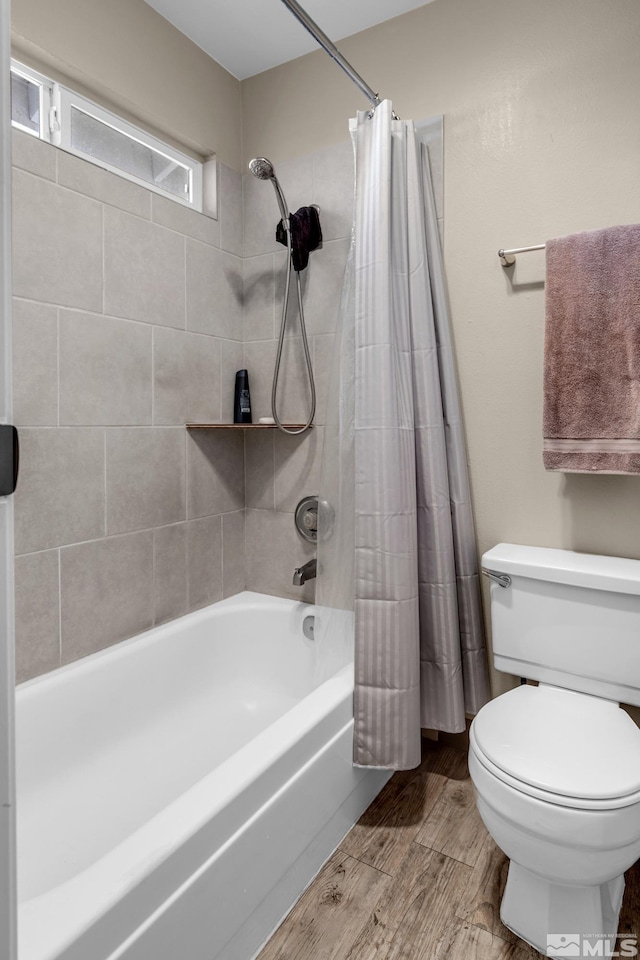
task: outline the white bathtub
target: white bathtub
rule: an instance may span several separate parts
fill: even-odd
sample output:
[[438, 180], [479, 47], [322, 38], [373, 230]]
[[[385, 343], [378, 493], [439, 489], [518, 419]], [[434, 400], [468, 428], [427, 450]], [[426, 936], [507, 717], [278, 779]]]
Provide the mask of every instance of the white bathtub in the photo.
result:
[[315, 611], [307, 605], [246, 592], [17, 687], [19, 958], [27, 960], [251, 960], [349, 828], [388, 779], [388, 772], [355, 769], [351, 762], [353, 664], [345, 664], [329, 679], [319, 683], [316, 643], [303, 637], [302, 619]]

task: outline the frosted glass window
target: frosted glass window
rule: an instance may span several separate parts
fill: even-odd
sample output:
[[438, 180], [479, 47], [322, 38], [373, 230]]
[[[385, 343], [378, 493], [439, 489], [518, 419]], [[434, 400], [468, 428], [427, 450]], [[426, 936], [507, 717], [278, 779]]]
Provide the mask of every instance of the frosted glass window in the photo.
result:
[[72, 151], [88, 155], [110, 166], [155, 186], [184, 200], [190, 200], [190, 169], [170, 157], [72, 105], [70, 113], [71, 122], [70, 145]]
[[17, 73], [11, 72], [11, 111], [12, 123], [21, 129], [39, 136], [40, 132], [41, 100], [41, 85]]
[[12, 125], [61, 149], [68, 151], [206, 215], [217, 219], [216, 161], [214, 156], [203, 162], [192, 157], [112, 112], [17, 61], [11, 60], [11, 109]]

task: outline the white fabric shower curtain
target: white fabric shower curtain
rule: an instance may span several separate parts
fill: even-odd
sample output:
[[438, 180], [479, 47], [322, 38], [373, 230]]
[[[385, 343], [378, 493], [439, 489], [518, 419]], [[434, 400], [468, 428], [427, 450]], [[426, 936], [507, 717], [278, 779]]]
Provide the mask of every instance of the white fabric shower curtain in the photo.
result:
[[465, 712], [475, 713], [488, 697], [486, 657], [479, 592], [476, 549], [465, 450], [451, 342], [440, 245], [427, 151], [416, 135], [414, 123], [394, 120], [390, 101], [383, 102], [372, 117], [358, 116], [356, 139], [355, 300], [355, 654], [356, 666], [354, 762], [405, 770], [420, 763], [420, 727], [459, 732], [465, 729]]
[[476, 549], [465, 449], [451, 341], [440, 244], [427, 152], [412, 123], [393, 119], [392, 103], [384, 100], [372, 116], [363, 113], [351, 124], [356, 146], [356, 199], [353, 243], [346, 276], [333, 395], [337, 397], [327, 423], [321, 497], [332, 503], [320, 525], [318, 600], [328, 608], [347, 607], [352, 589], [355, 629], [354, 763], [408, 770], [421, 762], [421, 726], [455, 733], [465, 729], [465, 713], [475, 713], [488, 697], [487, 668], [479, 592]]

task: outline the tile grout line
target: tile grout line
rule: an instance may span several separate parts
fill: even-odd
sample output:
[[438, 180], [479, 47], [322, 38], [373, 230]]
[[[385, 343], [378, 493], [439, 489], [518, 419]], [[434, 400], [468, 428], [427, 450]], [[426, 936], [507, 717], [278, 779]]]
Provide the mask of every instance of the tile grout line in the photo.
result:
[[[189, 444], [192, 439], [190, 436], [189, 431], [185, 429], [184, 463], [185, 475], [185, 491], [184, 508], [185, 522], [190, 519], [189, 512], [190, 471], [189, 468]], [[188, 573], [187, 573], [187, 584], [189, 580]], [[185, 546], [185, 551], [187, 551], [187, 546]]]
[[106, 299], [106, 249], [105, 236], [106, 232], [105, 213], [105, 207], [104, 203], [101, 203], [101, 247], [102, 287], [102, 307], [101, 309], [102, 315], [105, 315]]
[[62, 627], [62, 574], [61, 567], [62, 563], [61, 548], [57, 547], [58, 571], [58, 616], [59, 638], [58, 645], [59, 665], [62, 665], [63, 642]]
[[[153, 218], [151, 209], [148, 217], [126, 206], [114, 203], [68, 185], [59, 181], [57, 170], [58, 165], [56, 151], [56, 172], [54, 180], [50, 178], [12, 162], [12, 168], [27, 176], [32, 177], [57, 186], [62, 190], [100, 205], [102, 207], [106, 206], [114, 210], [182, 237], [188, 237], [209, 247], [221, 249], [219, 243], [204, 239], [191, 233], [185, 233], [183, 229], [163, 223]], [[189, 214], [200, 216], [217, 223], [215, 219], [201, 212], [181, 204], [176, 204], [180, 209], [184, 210]], [[238, 259], [242, 259], [242, 255], [225, 250], [224, 252]], [[147, 191], [144, 186], [139, 185], [141, 189], [149, 193], [150, 197], [156, 194], [152, 191]], [[167, 200], [170, 204], [175, 202], [168, 197], [160, 196], [160, 199]]]
[[188, 321], [188, 297], [187, 293], [188, 289], [187, 276], [187, 237], [183, 235], [183, 272], [184, 294], [184, 325], [182, 329], [189, 330]]
[[273, 476], [273, 486], [272, 493], [273, 505], [272, 509], [277, 512], [277, 498], [276, 487], [277, 489], [276, 472], [277, 467], [276, 460], [276, 433], [280, 433], [279, 429], [273, 432], [271, 437], [272, 443], [272, 454]]
[[104, 477], [104, 511], [103, 524], [104, 534], [102, 538], [96, 538], [99, 539], [105, 539], [108, 535], [108, 520], [107, 497], [108, 493], [107, 474], [107, 429], [105, 425], [103, 429], [104, 433], [103, 438], [103, 453], [104, 457], [103, 461]]
[[[48, 307], [52, 309], [63, 310], [70, 313], [75, 313], [102, 320], [112, 320], [132, 324], [146, 328], [153, 327], [158, 329], [183, 333], [188, 333], [192, 336], [204, 337], [210, 340], [225, 340], [231, 343], [242, 344], [243, 340], [230, 337], [223, 337], [218, 334], [212, 334], [201, 331], [189, 330], [169, 324], [161, 324], [154, 320], [145, 320], [108, 313], [103, 313], [85, 308], [72, 305], [36, 299], [13, 294], [12, 298], [16, 301], [23, 303], [32, 304], [39, 307]], [[255, 341], [259, 343], [265, 341]]]
[[224, 519], [222, 513], [220, 516], [220, 553], [221, 575], [221, 588], [222, 600], [225, 596], [224, 549]]
[[[189, 518], [188, 502], [189, 498], [189, 459], [188, 454], [189, 432], [185, 430], [185, 443], [184, 454], [185, 476], [185, 487], [184, 510], [185, 517], [184, 522], [188, 522]], [[185, 546], [185, 552], [186, 550], [186, 544]]]
[[60, 362], [60, 338], [61, 334], [60, 323], [60, 308], [56, 306], [56, 320], [57, 342], [56, 372], [57, 376], [57, 427], [59, 428], [61, 425], [60, 415], [61, 401], [60, 397], [61, 391]]
[[223, 346], [220, 339], [218, 342], [218, 362], [219, 384], [219, 396], [218, 419], [219, 422], [223, 422], [222, 415], [222, 409], [223, 405], [222, 401], [223, 391], [223, 361], [222, 363]]
[[151, 536], [151, 611], [150, 609], [152, 626], [156, 626], [157, 613], [156, 606], [156, 548], [155, 527]]
[[106, 541], [111, 541], [119, 538], [130, 537], [147, 533], [152, 533], [156, 530], [176, 526], [183, 523], [196, 522], [202, 520], [212, 519], [230, 514], [242, 512], [242, 508], [233, 509], [191, 518], [187, 518], [159, 524], [154, 526], [133, 529], [111, 533], [89, 539], [48, 546], [43, 548], [15, 554], [16, 559], [48, 552], [54, 550], [68, 550], [73, 548]]

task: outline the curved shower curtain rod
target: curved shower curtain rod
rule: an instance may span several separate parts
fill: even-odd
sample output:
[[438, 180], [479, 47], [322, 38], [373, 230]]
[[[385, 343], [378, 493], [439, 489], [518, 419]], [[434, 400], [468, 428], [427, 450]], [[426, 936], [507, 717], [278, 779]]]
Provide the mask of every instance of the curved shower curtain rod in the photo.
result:
[[381, 99], [356, 71], [327, 36], [295, 0], [281, 0], [284, 4], [296, 18], [341, 68], [358, 88], [363, 92], [370, 102], [374, 110], [381, 103]]

